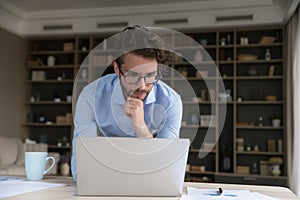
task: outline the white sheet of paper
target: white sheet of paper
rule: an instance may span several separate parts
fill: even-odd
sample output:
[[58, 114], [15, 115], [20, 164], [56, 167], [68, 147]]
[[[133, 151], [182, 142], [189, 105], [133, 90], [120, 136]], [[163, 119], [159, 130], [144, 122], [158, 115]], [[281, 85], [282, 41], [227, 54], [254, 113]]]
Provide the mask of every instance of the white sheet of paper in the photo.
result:
[[218, 188], [214, 189], [200, 189], [189, 187], [187, 189], [187, 194], [189, 194], [182, 197], [184, 198], [180, 200], [192, 200], [199, 199], [197, 200], [206, 199], [212, 199], [239, 200], [258, 200], [256, 196], [249, 191], [247, 190], [223, 190], [223, 191], [221, 195], [218, 195]]
[[22, 178], [23, 179], [18, 178], [8, 177], [0, 177], [0, 198], [4, 198], [6, 197], [13, 196], [26, 193], [40, 190], [54, 187], [65, 186], [65, 184], [61, 184], [49, 183], [34, 181], [27, 181], [26, 179]]
[[263, 200], [279, 200], [277, 198], [271, 197], [257, 192], [253, 192], [253, 194], [258, 198], [256, 199]]

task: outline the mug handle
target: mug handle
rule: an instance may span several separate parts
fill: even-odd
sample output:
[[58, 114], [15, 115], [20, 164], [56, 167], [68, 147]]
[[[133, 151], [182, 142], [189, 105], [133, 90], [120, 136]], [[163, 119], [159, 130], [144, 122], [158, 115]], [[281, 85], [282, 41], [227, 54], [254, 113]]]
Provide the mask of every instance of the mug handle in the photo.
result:
[[43, 172], [44, 175], [50, 171], [54, 166], [55, 165], [55, 161], [54, 157], [47, 157], [46, 160], [46, 164], [50, 158], [52, 160], [52, 164], [48, 169]]

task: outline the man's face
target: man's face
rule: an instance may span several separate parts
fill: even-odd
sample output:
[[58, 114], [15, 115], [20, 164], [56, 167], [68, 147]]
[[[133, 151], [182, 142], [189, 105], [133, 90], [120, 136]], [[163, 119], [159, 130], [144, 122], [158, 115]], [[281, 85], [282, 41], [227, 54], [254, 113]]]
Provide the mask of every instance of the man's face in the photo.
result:
[[[158, 68], [158, 64], [155, 58], [145, 58], [141, 56], [130, 53], [127, 53], [124, 57], [123, 62], [121, 65], [121, 69], [124, 74], [124, 75], [121, 74], [118, 68], [116, 68], [116, 62], [114, 65], [115, 71], [118, 76], [120, 75], [120, 82], [126, 99], [129, 96], [142, 100], [144, 100], [147, 96], [151, 90], [153, 86], [154, 85], [150, 83], [146, 83], [143, 77], [147, 76], [148, 77], [155, 76], [158, 72], [157, 73]], [[127, 82], [133, 80], [137, 80], [136, 79], [136, 78], [141, 77], [138, 81], [137, 83], [129, 83]], [[126, 78], [124, 76], [125, 74]]]

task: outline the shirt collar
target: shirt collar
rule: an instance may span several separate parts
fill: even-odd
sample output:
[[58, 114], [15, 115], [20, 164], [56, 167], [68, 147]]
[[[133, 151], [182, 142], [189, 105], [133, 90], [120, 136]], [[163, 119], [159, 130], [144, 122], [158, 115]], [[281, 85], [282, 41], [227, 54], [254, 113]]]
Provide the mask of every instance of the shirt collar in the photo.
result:
[[115, 79], [113, 85], [112, 98], [112, 102], [115, 103], [123, 105], [125, 102], [124, 96], [122, 90], [122, 88], [121, 88], [119, 79]]
[[156, 101], [156, 96], [155, 95], [156, 91], [155, 93], [156, 89], [156, 84], [154, 84], [150, 92], [145, 100], [145, 104], [148, 104], [152, 103]]
[[[115, 103], [123, 105], [125, 102], [125, 101], [122, 89], [120, 84], [120, 80], [118, 79], [116, 79], [113, 84], [112, 98], [112, 102]], [[145, 100], [144, 104], [148, 104], [152, 103], [156, 101], [155, 93], [156, 89], [156, 84], [154, 84], [150, 92]]]

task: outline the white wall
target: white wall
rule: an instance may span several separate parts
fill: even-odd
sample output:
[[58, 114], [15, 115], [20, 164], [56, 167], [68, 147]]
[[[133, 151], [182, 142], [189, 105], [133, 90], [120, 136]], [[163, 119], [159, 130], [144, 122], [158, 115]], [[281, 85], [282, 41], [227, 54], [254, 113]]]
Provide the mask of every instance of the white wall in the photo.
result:
[[23, 137], [26, 130], [22, 125], [25, 120], [25, 110], [24, 102], [26, 85], [24, 83], [26, 71], [25, 65], [27, 44], [26, 40], [12, 34], [0, 28], [0, 135], [10, 136], [14, 136]]

